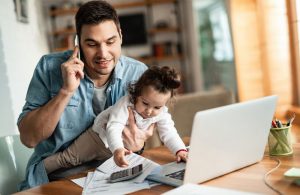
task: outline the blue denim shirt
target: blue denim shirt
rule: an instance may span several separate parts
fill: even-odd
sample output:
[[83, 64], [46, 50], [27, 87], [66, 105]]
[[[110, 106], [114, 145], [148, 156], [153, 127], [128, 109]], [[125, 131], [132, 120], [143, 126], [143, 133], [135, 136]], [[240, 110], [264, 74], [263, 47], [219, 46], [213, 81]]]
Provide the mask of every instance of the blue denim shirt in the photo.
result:
[[[78, 88], [70, 100], [59, 121], [53, 134], [47, 139], [41, 142], [36, 146], [33, 154], [28, 163], [26, 173], [26, 179], [20, 184], [19, 188], [23, 190], [49, 182], [42, 160], [52, 154], [64, 149], [78, 136], [85, 130], [92, 125], [95, 117], [92, 106], [92, 101], [94, 90], [94, 85], [91, 79], [85, 74], [84, 79], [82, 79]], [[50, 100], [57, 95], [63, 84], [63, 81], [61, 71], [61, 64], [68, 60], [72, 53], [70, 50], [62, 53], [56, 53], [43, 56], [36, 67], [26, 95], [26, 102], [18, 119], [18, 124], [25, 115], [29, 112], [44, 105]], [[106, 94], [107, 98], [105, 108], [106, 108], [112, 105], [121, 97], [127, 93], [127, 87], [129, 82], [137, 80], [143, 72], [147, 69], [146, 65], [133, 59], [123, 56], [121, 56], [115, 68], [111, 79], [106, 90]]]

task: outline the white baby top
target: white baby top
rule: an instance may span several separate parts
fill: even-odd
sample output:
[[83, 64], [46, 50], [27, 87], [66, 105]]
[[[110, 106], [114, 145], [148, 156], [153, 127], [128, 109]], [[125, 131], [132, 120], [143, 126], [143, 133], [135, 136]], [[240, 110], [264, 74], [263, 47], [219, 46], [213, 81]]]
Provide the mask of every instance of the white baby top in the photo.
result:
[[168, 108], [164, 105], [162, 112], [158, 115], [154, 117], [150, 118], [144, 119], [134, 110], [134, 105], [130, 101], [128, 95], [121, 98], [112, 106], [108, 108], [99, 114], [94, 121], [92, 129], [99, 134], [99, 136], [102, 140], [106, 147], [108, 147], [113, 153], [116, 149], [121, 148], [125, 148], [122, 139], [122, 132], [127, 123], [129, 114], [127, 108], [131, 107], [133, 111], [137, 126], [137, 127], [143, 131], [146, 131], [151, 124], [156, 123], [157, 125], [157, 129], [160, 139], [169, 149], [175, 155], [177, 151], [181, 149], [185, 149], [185, 146], [177, 132], [170, 114], [168, 112]]

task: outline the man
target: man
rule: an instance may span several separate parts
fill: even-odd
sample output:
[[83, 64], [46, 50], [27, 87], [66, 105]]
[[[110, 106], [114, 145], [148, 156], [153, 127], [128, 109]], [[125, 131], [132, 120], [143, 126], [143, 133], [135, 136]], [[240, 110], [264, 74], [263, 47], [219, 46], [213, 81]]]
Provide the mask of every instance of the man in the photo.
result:
[[[35, 150], [28, 163], [26, 175], [26, 180], [20, 185], [20, 189], [25, 189], [49, 182], [43, 161], [43, 159], [51, 155], [68, 147], [70, 143], [92, 124], [96, 115], [114, 103], [126, 93], [126, 89], [129, 82], [137, 80], [147, 67], [142, 63], [127, 57], [121, 55], [121, 48], [122, 38], [119, 21], [115, 10], [107, 3], [103, 1], [90, 1], [80, 7], [75, 17], [77, 34], [79, 38], [79, 43], [80, 47], [75, 47], [74, 52], [69, 51], [47, 55], [43, 56], [37, 65], [35, 70], [27, 92], [26, 101], [18, 120], [21, 141], [28, 147], [34, 147]], [[123, 137], [125, 144], [129, 146], [133, 151], [138, 151], [143, 147], [144, 141], [153, 133], [153, 127], [150, 128], [149, 134], [138, 134], [132, 114], [129, 118], [129, 126], [124, 129]], [[81, 59], [77, 58], [80, 52]]]

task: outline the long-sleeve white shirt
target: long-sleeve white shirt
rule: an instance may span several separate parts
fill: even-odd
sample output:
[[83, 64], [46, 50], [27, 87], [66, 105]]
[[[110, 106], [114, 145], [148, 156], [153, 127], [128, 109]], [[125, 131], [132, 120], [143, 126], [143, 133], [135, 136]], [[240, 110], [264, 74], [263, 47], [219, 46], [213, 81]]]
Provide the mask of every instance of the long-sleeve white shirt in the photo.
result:
[[137, 126], [141, 131], [146, 131], [151, 124], [156, 123], [157, 125], [157, 129], [160, 139], [169, 149], [175, 155], [177, 151], [181, 149], [185, 149], [185, 145], [178, 134], [171, 116], [168, 112], [168, 109], [165, 105], [161, 113], [154, 117], [144, 119], [134, 110], [134, 106], [129, 100], [129, 96], [125, 96], [121, 98], [115, 104], [99, 114], [94, 121], [92, 129], [99, 134], [99, 136], [105, 145], [107, 147], [113, 152], [119, 148], [124, 148], [122, 137], [122, 132], [127, 123], [129, 114], [127, 107], [131, 107], [133, 111]]

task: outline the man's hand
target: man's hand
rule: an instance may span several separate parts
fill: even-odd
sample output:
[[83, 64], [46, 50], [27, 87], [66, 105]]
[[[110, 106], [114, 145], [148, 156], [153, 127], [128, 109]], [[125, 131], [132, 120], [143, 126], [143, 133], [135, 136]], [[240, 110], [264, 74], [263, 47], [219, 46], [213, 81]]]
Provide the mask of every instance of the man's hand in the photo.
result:
[[132, 153], [132, 151], [130, 151], [124, 148], [119, 148], [115, 150], [113, 156], [114, 154], [114, 160], [117, 166], [118, 165], [120, 167], [127, 167], [129, 164], [127, 160], [125, 159], [125, 155], [128, 155]]
[[144, 145], [144, 144], [149, 137], [153, 135], [154, 127], [155, 129], [155, 124], [153, 124], [145, 131], [140, 130], [137, 126], [135, 120], [133, 113], [130, 107], [128, 107], [129, 116], [128, 119], [128, 126], [125, 127], [122, 133], [123, 141], [125, 148], [126, 148], [134, 152], [136, 152], [142, 149]]
[[84, 71], [83, 73], [84, 63], [76, 56], [78, 56], [79, 48], [80, 47], [76, 46], [70, 58], [66, 62], [62, 64], [61, 68], [63, 80], [64, 82], [62, 88], [63, 91], [70, 94], [73, 94], [78, 87], [80, 83], [80, 80], [84, 78]]

